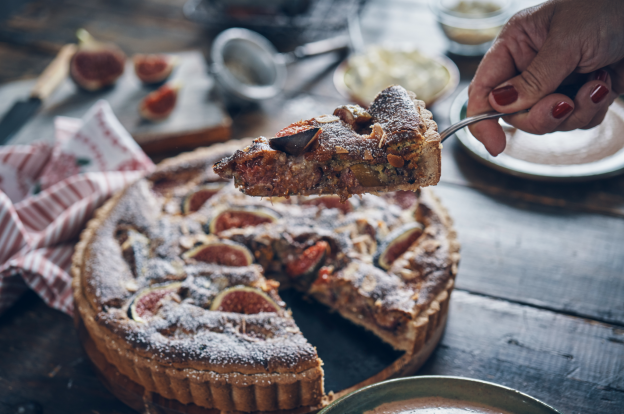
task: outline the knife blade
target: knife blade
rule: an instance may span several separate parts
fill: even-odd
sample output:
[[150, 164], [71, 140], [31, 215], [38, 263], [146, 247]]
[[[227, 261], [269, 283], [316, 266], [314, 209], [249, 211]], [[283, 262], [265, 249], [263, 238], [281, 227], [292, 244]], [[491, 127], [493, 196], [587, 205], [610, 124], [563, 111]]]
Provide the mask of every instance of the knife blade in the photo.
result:
[[36, 83], [31, 91], [28, 99], [16, 102], [5, 114], [0, 122], [0, 145], [3, 145], [11, 139], [19, 130], [37, 111], [43, 102], [67, 76], [69, 69], [69, 63], [76, 50], [76, 44], [67, 44], [62, 47], [56, 57], [46, 68], [38, 78]]

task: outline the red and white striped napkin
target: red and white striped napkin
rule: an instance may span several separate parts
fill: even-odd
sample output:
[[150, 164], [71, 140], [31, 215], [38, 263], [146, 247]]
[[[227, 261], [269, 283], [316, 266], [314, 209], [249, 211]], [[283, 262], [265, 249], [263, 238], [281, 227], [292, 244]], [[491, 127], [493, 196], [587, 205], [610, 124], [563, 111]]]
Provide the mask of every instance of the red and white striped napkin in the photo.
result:
[[59, 117], [55, 120], [55, 142], [54, 146], [43, 143], [0, 147], [0, 313], [7, 309], [29, 288], [35, 290], [49, 306], [70, 314], [73, 310], [70, 273], [71, 258], [78, 235], [97, 207], [114, 193], [153, 169], [154, 165], [119, 122], [106, 101], [98, 101], [82, 119]]

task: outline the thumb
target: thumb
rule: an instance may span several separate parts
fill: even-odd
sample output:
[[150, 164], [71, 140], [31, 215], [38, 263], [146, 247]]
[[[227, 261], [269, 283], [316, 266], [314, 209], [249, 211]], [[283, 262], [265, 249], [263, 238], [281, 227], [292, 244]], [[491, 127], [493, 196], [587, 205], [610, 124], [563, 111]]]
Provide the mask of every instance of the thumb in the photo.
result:
[[578, 59], [559, 42], [555, 43], [552, 36], [548, 37], [535, 57], [526, 68], [517, 76], [508, 80], [495, 88], [489, 95], [489, 102], [494, 109], [500, 112], [510, 113], [531, 107], [545, 96], [553, 93], [566, 77], [574, 71], [577, 65]]

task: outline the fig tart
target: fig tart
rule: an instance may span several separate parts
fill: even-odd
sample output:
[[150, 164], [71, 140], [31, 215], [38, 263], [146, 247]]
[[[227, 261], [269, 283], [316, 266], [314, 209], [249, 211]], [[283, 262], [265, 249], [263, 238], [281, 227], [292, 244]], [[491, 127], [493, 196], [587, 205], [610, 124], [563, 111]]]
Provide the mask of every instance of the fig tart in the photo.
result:
[[73, 259], [72, 273], [77, 320], [101, 355], [122, 374], [145, 390], [182, 403], [209, 409], [243, 412], [316, 409], [327, 402], [323, 381], [323, 368], [313, 344], [308, 342], [278, 294], [281, 287], [295, 288], [336, 311], [336, 318], [343, 317], [365, 327], [409, 357], [418, 353], [444, 321], [459, 259], [459, 247], [451, 220], [437, 199], [428, 189], [364, 196], [343, 201], [336, 195], [262, 199], [246, 196], [213, 172], [214, 162], [233, 153], [248, 141], [216, 145], [164, 161], [153, 174], [134, 183], [99, 209], [82, 234]]
[[274, 138], [259, 137], [252, 144], [216, 164], [214, 169], [221, 177], [234, 179], [235, 185], [249, 196], [271, 196], [339, 194], [343, 200], [353, 194], [408, 190], [414, 191], [418, 188], [437, 184], [440, 178], [441, 162], [441, 145], [436, 123], [422, 101], [417, 100], [415, 94], [395, 85], [380, 92], [367, 110], [355, 105], [347, 105], [337, 108], [332, 115], [324, 115], [294, 123], [278, 132]]

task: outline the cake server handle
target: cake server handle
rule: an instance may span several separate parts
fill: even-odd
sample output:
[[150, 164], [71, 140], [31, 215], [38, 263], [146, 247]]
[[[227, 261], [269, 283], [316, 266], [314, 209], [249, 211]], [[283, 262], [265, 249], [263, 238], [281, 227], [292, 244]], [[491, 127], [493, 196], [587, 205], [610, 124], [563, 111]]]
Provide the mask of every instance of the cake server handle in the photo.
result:
[[509, 116], [517, 114], [524, 113], [529, 111], [529, 109], [523, 110], [511, 113], [501, 113], [493, 111], [470, 117], [468, 117], [450, 126], [444, 130], [440, 133], [441, 141], [442, 143], [449, 137], [459, 130], [467, 126], [480, 121], [488, 119], [494, 119], [499, 118], [505, 116]]

